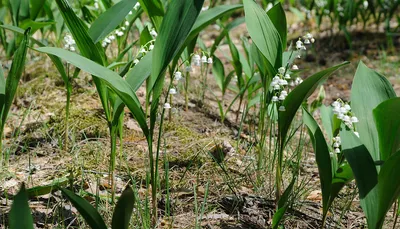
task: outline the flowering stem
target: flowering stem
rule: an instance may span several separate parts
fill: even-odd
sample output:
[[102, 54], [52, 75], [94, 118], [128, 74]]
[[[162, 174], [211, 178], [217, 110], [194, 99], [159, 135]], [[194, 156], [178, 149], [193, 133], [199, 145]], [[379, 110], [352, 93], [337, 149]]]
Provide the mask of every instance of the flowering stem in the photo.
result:
[[67, 80], [66, 84], [67, 94], [66, 108], [65, 125], [65, 132], [64, 147], [64, 151], [66, 151], [68, 150], [69, 136], [68, 137], [69, 129], [69, 114], [70, 108], [71, 90], [71, 85], [70, 81], [69, 68], [70, 68], [69, 63], [66, 63], [67, 75]]
[[116, 143], [118, 126], [114, 125], [112, 124], [114, 123], [109, 123], [109, 128], [111, 139], [111, 151], [110, 160], [109, 177], [109, 181], [111, 188], [111, 198], [112, 202], [114, 202], [115, 194], [114, 179], [115, 173], [114, 175], [115, 169], [116, 149]]
[[[205, 99], [205, 95], [207, 80], [208, 65], [207, 63], [205, 64], [202, 64], [201, 71], [202, 76], [203, 74], [203, 80], [202, 84], [203, 88], [202, 89], [201, 104], [203, 104]], [[205, 72], [204, 69], [204, 65], [205, 65]]]
[[188, 91], [190, 76], [190, 72], [187, 72], [185, 82], [185, 111], [188, 111], [188, 99], [189, 101], [188, 95]]
[[4, 165], [3, 164], [4, 155], [3, 152], [3, 134], [4, 126], [0, 126], [1, 130], [0, 128], [0, 151], [1, 157], [0, 166]]
[[[172, 109], [169, 109], [169, 122], [173, 121], [172, 120]], [[172, 94], [168, 96], [171, 98], [169, 98], [170, 102], [171, 107], [173, 103], [173, 97], [172, 99], [173, 95]]]

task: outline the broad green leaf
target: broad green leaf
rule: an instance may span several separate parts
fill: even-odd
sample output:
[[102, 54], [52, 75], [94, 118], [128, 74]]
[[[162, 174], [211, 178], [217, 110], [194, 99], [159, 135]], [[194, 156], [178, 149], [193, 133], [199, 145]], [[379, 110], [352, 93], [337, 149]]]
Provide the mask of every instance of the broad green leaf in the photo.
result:
[[[261, 54], [259, 50], [257, 47], [253, 42], [250, 47], [250, 51], [251, 55], [261, 74], [261, 78], [263, 82], [263, 86], [268, 88], [270, 82], [272, 78], [276, 73], [277, 72], [271, 64], [262, 53]], [[267, 88], [264, 89], [268, 90]]]
[[[396, 201], [400, 194], [400, 181], [399, 177], [400, 171], [400, 150], [391, 156], [383, 165], [381, 170], [379, 174], [378, 180], [379, 182], [377, 187], [379, 195], [379, 200], [377, 216], [377, 221], [375, 225], [368, 225], [372, 228], [381, 228], [385, 219], [387, 213], [395, 201]], [[376, 205], [372, 207], [376, 207]]]
[[164, 13], [164, 9], [163, 5], [160, 0], [150, 0], [152, 1], [146, 0], [139, 0], [140, 5], [149, 16], [153, 24], [156, 29], [156, 31], [160, 31], [160, 27], [163, 20]]
[[144, 81], [150, 76], [152, 68], [152, 60], [153, 54], [152, 56], [152, 51], [150, 51], [140, 60], [138, 64], [137, 64], [127, 73], [126, 80], [127, 82], [135, 92], [139, 89], [139, 87], [143, 85]]
[[138, 122], [145, 136], [148, 136], [148, 129], [146, 121], [145, 115], [140, 105], [140, 103], [136, 95], [128, 83], [123, 79], [116, 73], [90, 60], [75, 53], [70, 52], [60, 48], [46, 47], [38, 48], [37, 51], [57, 56], [67, 61], [73, 65], [97, 77], [102, 80], [117, 94], [130, 110], [135, 118]]
[[340, 133], [340, 137], [342, 141], [342, 151], [351, 167], [358, 187], [360, 200], [360, 204], [367, 218], [367, 221], [370, 228], [376, 228], [371, 226], [376, 225], [377, 221], [377, 214], [378, 212], [377, 205], [379, 202], [379, 195], [378, 190], [376, 187], [378, 183], [378, 176], [374, 161], [367, 149], [361, 142], [361, 140], [350, 130], [348, 130], [346, 126], [342, 124]]
[[316, 160], [320, 177], [321, 190], [322, 190], [323, 213], [324, 217], [327, 213], [329, 208], [329, 200], [331, 196], [331, 192], [332, 180], [333, 177], [331, 159], [329, 149], [322, 132], [320, 128], [317, 123], [309, 112], [303, 108], [303, 122], [307, 127], [309, 131], [310, 138], [313, 145]]
[[281, 221], [289, 206], [290, 205], [286, 205], [283, 207], [278, 209], [275, 213], [272, 220], [272, 227], [273, 229], [278, 228], [279, 225]]
[[343, 63], [335, 66], [324, 70], [317, 73], [309, 77], [291, 91], [283, 102], [282, 105], [285, 107], [286, 111], [279, 111], [278, 128], [279, 128], [280, 140], [281, 148], [283, 149], [286, 139], [287, 133], [295, 115], [297, 111], [305, 99], [306, 99], [311, 95], [321, 82], [325, 80], [329, 75], [338, 69], [348, 64], [348, 61]]
[[320, 109], [321, 118], [322, 124], [328, 136], [329, 142], [332, 142], [333, 136], [333, 123], [332, 121], [333, 117], [333, 113], [332, 108], [328, 106], [322, 105]]
[[278, 3], [273, 6], [267, 13], [271, 21], [274, 25], [280, 36], [283, 50], [286, 50], [287, 42], [287, 27], [286, 16], [283, 8], [281, 3]]
[[377, 171], [375, 167], [375, 164], [370, 154], [365, 146], [361, 142], [359, 138], [351, 131], [346, 128], [344, 124], [342, 124], [340, 133], [340, 137], [342, 142], [342, 150], [353, 171], [359, 190], [360, 194], [360, 198], [364, 198], [369, 192], [378, 182]]
[[232, 29], [244, 23], [245, 22], [245, 18], [244, 17], [240, 17], [235, 19], [234, 20], [224, 27], [223, 31], [219, 34], [219, 36], [215, 39], [210, 51], [210, 55], [213, 55], [217, 48], [220, 43], [223, 39], [229, 32]]
[[340, 191], [344, 186], [344, 185], [348, 183], [354, 179], [354, 176], [351, 168], [349, 164], [347, 162], [340, 165], [335, 172], [332, 180], [331, 191], [331, 195], [328, 206], [330, 206], [338, 195]]
[[19, 11], [20, 13], [21, 1], [23, 0], [9, 0], [10, 4], [10, 9], [13, 22], [14, 25], [18, 25]]
[[385, 161], [393, 154], [400, 149], [400, 120], [399, 116], [400, 112], [400, 98], [393, 98], [383, 102], [376, 107], [373, 111], [373, 113], [379, 139], [380, 160]]
[[351, 90], [351, 103], [352, 111], [359, 120], [356, 126], [360, 136], [361, 142], [366, 146], [374, 161], [380, 160], [379, 149], [379, 140], [377, 130], [374, 121], [372, 110], [385, 100], [395, 97], [397, 97], [391, 85], [385, 77], [370, 69], [362, 62], [360, 62], [356, 71]]
[[28, 36], [31, 30], [29, 29], [25, 31], [24, 37], [14, 56], [10, 71], [7, 77], [5, 87], [5, 93], [3, 109], [4, 110], [0, 111], [2, 120], [1, 122], [2, 126], [0, 128], [3, 129], [10, 109], [15, 96], [20, 79], [24, 70], [28, 46]]
[[240, 89], [243, 85], [244, 87], [243, 73], [243, 69], [242, 65], [240, 61], [240, 56], [239, 52], [237, 48], [233, 43], [228, 34], [227, 39], [228, 43], [232, 58], [232, 62], [231, 62], [235, 70], [236, 75], [238, 79], [238, 85]]
[[252, 0], [244, 0], [245, 18], [248, 31], [253, 41], [261, 52], [272, 66], [276, 69], [282, 66], [282, 44], [280, 36], [274, 25], [264, 10]]
[[[3, 69], [1, 62], [0, 65], [0, 95], [3, 95], [4, 97], [5, 93], [5, 84], [6, 82]], [[0, 106], [0, 110], [1, 112], [1, 108]]]
[[63, 17], [65, 22], [67, 25], [78, 47], [81, 54], [82, 55], [98, 63], [103, 65], [104, 61], [104, 52], [102, 49], [100, 43], [97, 47], [89, 35], [87, 26], [78, 18], [69, 4], [67, 0], [55, 0]]
[[203, 29], [214, 22], [219, 18], [226, 15], [231, 13], [235, 10], [239, 9], [243, 7], [243, 5], [237, 4], [235, 5], [223, 5], [217, 6], [207, 10], [200, 13], [196, 21], [191, 30], [189, 35], [188, 40], [190, 40], [197, 36]]
[[151, 35], [148, 27], [145, 27], [140, 34], [140, 46], [142, 46], [146, 45], [149, 41], [153, 40], [153, 37]]
[[28, 196], [24, 185], [23, 183], [20, 190], [18, 193], [14, 198], [14, 199], [9, 215], [9, 223], [10, 229], [34, 229], [32, 216], [31, 214], [31, 210], [29, 207], [28, 200]]
[[33, 34], [38, 30], [46, 26], [52, 25], [56, 23], [53, 21], [42, 21], [40, 22], [34, 21], [30, 19], [25, 19], [27, 20], [22, 21], [20, 25], [20, 28], [24, 29], [31, 28], [31, 33]]
[[96, 43], [102, 40], [120, 24], [125, 20], [126, 14], [127, 16], [137, 2], [137, 0], [122, 0], [110, 8], [99, 16], [93, 23], [90, 28], [88, 32], [94, 43]]
[[121, 195], [117, 203], [113, 213], [112, 222], [112, 229], [128, 229], [131, 217], [134, 207], [135, 200], [135, 196], [133, 191], [131, 187], [128, 186]]
[[31, 4], [30, 13], [30, 18], [33, 20], [35, 20], [38, 16], [40, 12], [44, 6], [46, 0], [30, 0], [30, 6]]
[[282, 195], [278, 202], [278, 209], [274, 215], [272, 221], [272, 228], [274, 229], [278, 228], [279, 225], [283, 218], [283, 217], [290, 205], [290, 196], [292, 193], [294, 185], [296, 181], [296, 176], [294, 176], [291, 182]]
[[[104, 66], [106, 61], [105, 60], [105, 53], [100, 43], [95, 44], [89, 35], [87, 26], [78, 18], [69, 4], [67, 0], [55, 0], [67, 26], [73, 37], [80, 52], [83, 56], [92, 60]], [[109, 121], [112, 119], [108, 101], [107, 89], [100, 80], [95, 77], [94, 76], [93, 80], [96, 86], [105, 114], [107, 121]]]
[[225, 93], [224, 86], [225, 74], [224, 67], [220, 59], [216, 57], [213, 57], [213, 65], [212, 69], [213, 75], [215, 79], [217, 84], [220, 88], [221, 89], [223, 94]]
[[92, 228], [101, 229], [107, 229], [107, 227], [103, 219], [97, 211], [91, 204], [81, 197], [77, 195], [69, 190], [62, 188], [60, 188], [62, 192], [72, 204], [78, 211], [85, 220], [88, 225]]
[[[217, 6], [203, 12], [201, 12], [191, 30], [189, 35], [186, 39], [183, 46], [181, 48], [178, 53], [179, 54], [175, 60], [173, 66], [176, 66], [177, 63], [181, 53], [183, 52], [185, 47], [189, 45], [193, 40], [197, 38], [198, 34], [205, 28], [215, 22], [217, 19], [222, 17], [231, 13], [235, 10], [239, 9], [243, 7], [242, 5], [220, 5], [222, 6]], [[211, 52], [212, 56], [213, 52]]]
[[20, 7], [18, 20], [22, 20], [22, 21], [30, 17], [30, 9], [29, 2], [30, 4], [29, 0], [21, 0], [21, 4]]
[[295, 175], [292, 179], [291, 183], [289, 185], [285, 190], [278, 202], [278, 208], [282, 208], [289, 203], [290, 196], [292, 193], [294, 185], [296, 181], [296, 177]]
[[[155, 42], [155, 46], [153, 52], [153, 63], [151, 76], [149, 82], [148, 92], [154, 87], [153, 101], [156, 102], [151, 104], [157, 106], [158, 100], [161, 94], [164, 82], [164, 74], [168, 65], [178, 53], [178, 52], [182, 47], [192, 28], [201, 10], [204, 0], [175, 0], [169, 4], [169, 6], [164, 18], [157, 38]], [[157, 84], [155, 84], [157, 80]]]

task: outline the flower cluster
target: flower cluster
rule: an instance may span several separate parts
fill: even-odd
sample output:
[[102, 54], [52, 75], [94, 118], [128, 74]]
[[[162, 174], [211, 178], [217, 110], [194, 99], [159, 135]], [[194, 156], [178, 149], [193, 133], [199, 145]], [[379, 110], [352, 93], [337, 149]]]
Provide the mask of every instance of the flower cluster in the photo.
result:
[[[134, 7], [133, 9], [136, 11], [140, 8], [140, 4], [141, 3], [137, 2]], [[134, 13], [131, 11], [130, 10], [129, 15], [132, 15]]]
[[112, 43], [117, 37], [121, 37], [125, 34], [126, 26], [129, 26], [129, 22], [127, 21], [125, 21], [124, 26], [122, 26], [118, 29], [116, 30], [103, 40], [102, 45], [104, 47], [105, 47]]
[[351, 108], [349, 104], [341, 102], [339, 99], [332, 104], [333, 108], [334, 106], [333, 110], [334, 114], [336, 114], [338, 119], [342, 120], [348, 127], [352, 127], [353, 125], [353, 123], [357, 123], [358, 122], [358, 118], [351, 113]]
[[139, 63], [140, 59], [144, 57], [148, 52], [154, 49], [154, 44], [155, 40], [152, 40], [150, 41], [144, 45], [140, 47], [139, 52], [137, 56], [133, 62], [135, 65]]
[[200, 55], [196, 54], [195, 56], [194, 54], [192, 61], [194, 62], [192, 62], [194, 66], [201, 66], [201, 63], [206, 64], [211, 64], [213, 63], [213, 59], [210, 57], [207, 58], [207, 56], [203, 55], [201, 58]]
[[[288, 85], [288, 81], [286, 81], [291, 79], [290, 75], [288, 74], [286, 68], [282, 67], [280, 67], [277, 74], [273, 79], [271, 83], [271, 88], [274, 92], [275, 95], [272, 98], [272, 102], [283, 102], [288, 94], [286, 88]], [[284, 111], [286, 110], [284, 106], [280, 106], [278, 111]]]
[[99, 9], [99, 4], [98, 0], [95, 0], [94, 3], [94, 5], [95, 9]]
[[315, 39], [311, 33], [307, 33], [307, 34], [303, 36], [303, 39], [301, 38], [298, 39], [298, 41], [296, 41], [296, 48], [298, 51], [305, 50], [306, 50], [305, 44], [306, 45], [316, 42], [315, 41]]
[[333, 111], [339, 120], [342, 120], [347, 127], [354, 131], [355, 135], [359, 137], [359, 133], [355, 131], [355, 128], [353, 124], [358, 122], [359, 121], [357, 117], [351, 112], [351, 108], [349, 104], [345, 103], [339, 99], [337, 101], [333, 102], [332, 107], [333, 105]]
[[76, 43], [72, 36], [69, 34], [67, 34], [64, 38], [65, 43], [64, 48], [68, 50], [73, 52], [76, 51], [75, 46]]
[[341, 152], [340, 148], [341, 144], [341, 140], [340, 136], [337, 136], [333, 138], [333, 146], [334, 152], [338, 154], [339, 153]]

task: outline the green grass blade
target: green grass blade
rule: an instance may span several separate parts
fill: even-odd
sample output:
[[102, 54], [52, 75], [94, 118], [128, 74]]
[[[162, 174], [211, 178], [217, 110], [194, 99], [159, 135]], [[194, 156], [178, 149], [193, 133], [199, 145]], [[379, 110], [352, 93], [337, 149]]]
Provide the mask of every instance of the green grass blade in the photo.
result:
[[287, 25], [285, 12], [283, 8], [281, 3], [277, 3], [279, 4], [274, 5], [267, 13], [271, 21], [274, 25], [276, 29], [280, 36], [283, 50], [286, 50], [287, 40]]
[[[67, 88], [67, 90], [70, 90], [70, 83], [64, 67], [64, 65], [61, 60], [61, 59], [56, 56], [52, 55], [48, 55], [54, 64], [61, 76]], [[9, 30], [23, 35], [24, 34], [24, 30], [18, 27], [7, 25], [0, 25], [0, 27], [4, 28]], [[30, 36], [31, 37], [29, 37], [32, 42], [36, 44], [40, 47], [46, 47], [46, 45]]]
[[69, 184], [70, 179], [66, 177], [62, 177], [64, 178], [57, 179], [50, 183], [51, 184], [46, 185], [33, 187], [26, 190], [27, 193], [30, 198], [48, 194], [52, 192], [54, 192], [58, 190], [61, 185], [65, 185]]
[[352, 111], [359, 120], [356, 126], [360, 136], [361, 142], [365, 145], [375, 161], [380, 160], [379, 149], [379, 140], [377, 130], [374, 121], [372, 110], [385, 100], [395, 97], [397, 97], [389, 81], [385, 77], [370, 69], [362, 62], [360, 62], [356, 71], [351, 90], [351, 103]]
[[328, 146], [323, 135], [322, 131], [315, 120], [309, 112], [303, 108], [303, 122], [307, 127], [309, 131], [310, 138], [313, 145], [316, 160], [320, 177], [320, 181], [323, 200], [323, 213], [324, 217], [327, 214], [329, 206], [329, 201], [331, 197], [331, 189], [333, 173], [332, 174], [333, 169], [332, 168], [331, 159]]
[[32, 216], [31, 214], [31, 210], [29, 207], [28, 200], [28, 196], [24, 185], [23, 183], [20, 190], [18, 193], [14, 198], [14, 199], [9, 215], [9, 223], [10, 229], [34, 229]]
[[287, 133], [295, 115], [297, 111], [305, 99], [307, 99], [314, 91], [322, 81], [326, 79], [329, 75], [338, 69], [348, 64], [348, 61], [343, 63], [335, 66], [319, 72], [311, 76], [306, 79], [299, 85], [290, 92], [287, 97], [282, 104], [286, 109], [286, 111], [279, 111], [279, 120], [278, 118], [279, 126], [279, 130], [281, 145], [282, 150], [286, 140]]
[[273, 66], [277, 69], [282, 66], [282, 44], [280, 36], [274, 25], [264, 10], [252, 0], [244, 0], [245, 19], [248, 31], [253, 41], [261, 52], [272, 66]]
[[81, 197], [70, 191], [66, 189], [62, 188], [60, 188], [62, 192], [72, 204], [78, 211], [92, 229], [107, 229], [107, 227], [103, 219], [97, 211], [91, 204]]
[[29, 34], [31, 29], [25, 31], [24, 37], [17, 50], [14, 55], [12, 64], [8, 76], [6, 80], [5, 89], [5, 93], [3, 111], [1, 114], [2, 124], [4, 126], [6, 120], [11, 106], [15, 96], [20, 79], [24, 70], [29, 40], [28, 39]]
[[131, 187], [128, 186], [121, 195], [115, 207], [112, 219], [112, 229], [128, 229], [130, 220], [134, 207], [135, 200], [135, 196], [133, 191]]
[[125, 20], [125, 18], [136, 4], [138, 0], [124, 0], [119, 2], [100, 15], [93, 23], [88, 31], [89, 35], [95, 43], [97, 43], [102, 40], [120, 24]]
[[138, 122], [145, 136], [148, 136], [149, 133], [146, 121], [145, 115], [140, 105], [140, 103], [136, 95], [129, 84], [122, 78], [116, 73], [90, 60], [75, 53], [67, 51], [63, 49], [50, 47], [45, 47], [41, 48], [38, 48], [37, 51], [57, 56], [67, 61], [73, 65], [97, 77], [105, 82], [107, 86], [111, 88], [123, 101], [130, 110], [135, 118]]

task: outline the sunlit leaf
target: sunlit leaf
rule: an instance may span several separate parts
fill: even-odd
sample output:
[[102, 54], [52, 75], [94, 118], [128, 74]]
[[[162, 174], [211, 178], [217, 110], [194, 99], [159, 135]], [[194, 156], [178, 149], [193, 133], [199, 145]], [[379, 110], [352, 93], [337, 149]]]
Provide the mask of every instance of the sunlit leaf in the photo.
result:
[[400, 120], [399, 116], [400, 112], [400, 98], [394, 98], [385, 101], [378, 105], [373, 111], [373, 113], [379, 139], [380, 160], [386, 161], [389, 157], [400, 149]]
[[14, 199], [9, 215], [9, 223], [10, 229], [32, 229], [34, 228], [31, 210], [29, 207], [28, 200], [28, 196], [24, 185], [23, 183], [20, 190], [18, 193], [14, 198]]
[[103, 39], [110, 33], [120, 24], [125, 20], [126, 14], [127, 16], [137, 2], [137, 0], [122, 0], [110, 8], [99, 16], [93, 23], [90, 28], [88, 32], [94, 43], [96, 43]]
[[385, 77], [370, 69], [362, 62], [360, 62], [356, 71], [351, 90], [351, 103], [352, 111], [359, 120], [357, 124], [357, 131], [359, 132], [361, 141], [367, 148], [371, 155], [374, 161], [380, 160], [379, 149], [379, 140], [377, 130], [374, 121], [372, 110], [382, 102], [390, 98], [397, 97], [389, 81]]
[[131, 216], [133, 212], [135, 200], [135, 196], [133, 191], [131, 187], [128, 186], [121, 195], [115, 207], [112, 219], [112, 229], [128, 229]]
[[85, 220], [90, 227], [94, 229], [94, 228], [99, 229], [107, 229], [107, 227], [103, 219], [97, 211], [91, 204], [81, 197], [70, 191], [66, 189], [62, 188], [61, 189], [62, 193], [65, 195], [72, 204], [78, 211]]

